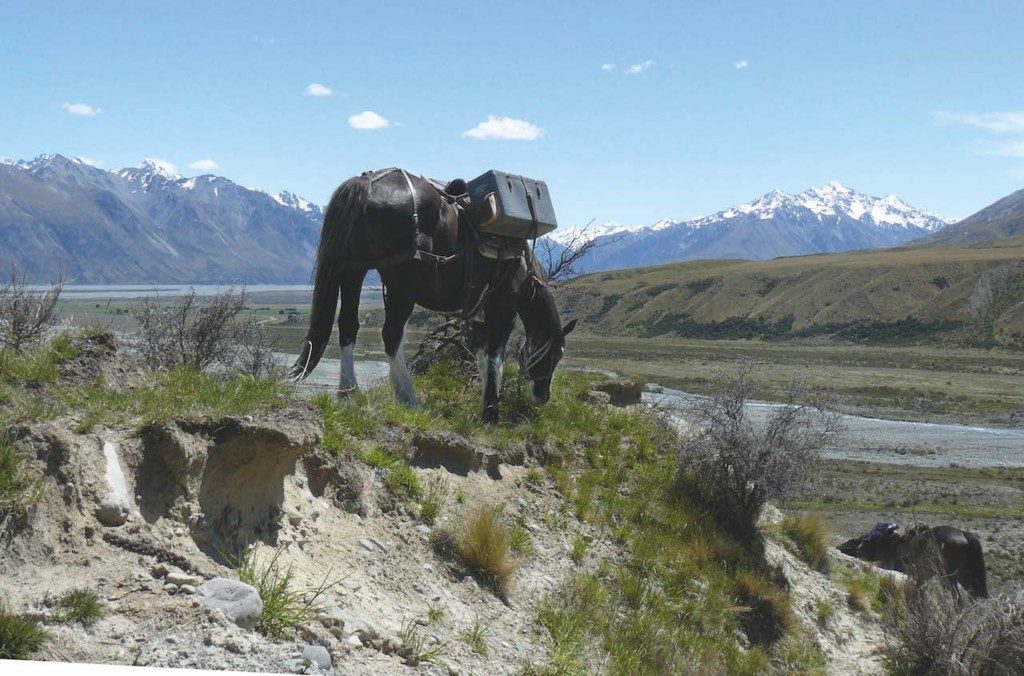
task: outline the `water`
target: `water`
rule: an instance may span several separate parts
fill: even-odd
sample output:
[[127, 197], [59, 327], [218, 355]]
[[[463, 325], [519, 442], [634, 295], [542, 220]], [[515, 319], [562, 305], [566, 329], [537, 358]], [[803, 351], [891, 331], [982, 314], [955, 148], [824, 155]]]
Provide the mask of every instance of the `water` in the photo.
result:
[[[67, 285], [63, 287], [62, 298], [66, 300], [79, 299], [127, 299], [160, 296], [173, 297], [185, 295], [194, 289], [199, 296], [211, 296], [231, 289], [240, 290], [242, 285], [164, 285], [152, 284], [150, 285]], [[258, 284], [245, 285], [246, 291], [251, 295], [267, 292], [298, 292], [308, 294], [313, 290], [311, 285]], [[43, 291], [47, 290], [49, 286], [35, 286], [31, 288]], [[380, 290], [379, 286], [363, 286], [367, 290]]]
[[[968, 467], [995, 466], [1024, 467], [1024, 429], [913, 422], [851, 415], [841, 415], [845, 430], [841, 441], [834, 447], [826, 450], [825, 455], [830, 458], [882, 462], [920, 466], [948, 466], [952, 464]], [[657, 392], [649, 391], [644, 394], [644, 399], [667, 408], [673, 414], [685, 420], [684, 407], [697, 396], [666, 388]], [[753, 421], [763, 421], [772, 410], [782, 405], [752, 400], [746, 408]]]
[[[1024, 429], [912, 422], [843, 414], [844, 434], [839, 444], [825, 451], [826, 458], [860, 460], [920, 466], [948, 466], [953, 463], [966, 467], [998, 466], [1007, 467], [1024, 467]], [[644, 400], [668, 409], [669, 413], [685, 420], [684, 408], [699, 396], [653, 385], [643, 394]], [[334, 391], [340, 376], [340, 359], [323, 359], [301, 387], [311, 391]], [[386, 362], [356, 359], [355, 366], [357, 381], [362, 388], [372, 387], [388, 382], [388, 366]], [[755, 421], [764, 421], [772, 409], [781, 405], [769, 402], [753, 401], [748, 404], [748, 412]], [[296, 355], [277, 353], [276, 358], [289, 367], [296, 360]]]

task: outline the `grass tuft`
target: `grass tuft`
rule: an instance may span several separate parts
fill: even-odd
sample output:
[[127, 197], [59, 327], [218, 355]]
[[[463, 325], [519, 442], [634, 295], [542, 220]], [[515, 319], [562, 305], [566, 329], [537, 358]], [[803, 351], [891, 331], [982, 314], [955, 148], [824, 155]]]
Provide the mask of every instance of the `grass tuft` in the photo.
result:
[[278, 562], [283, 549], [278, 548], [266, 563], [257, 563], [254, 548], [248, 547], [233, 564], [239, 580], [256, 588], [264, 604], [263, 613], [255, 629], [270, 637], [280, 639], [291, 638], [297, 627], [315, 618], [321, 608], [319, 600], [333, 585], [325, 581], [315, 588], [297, 589], [293, 588], [293, 572], [291, 567], [282, 568]]
[[27, 525], [29, 510], [39, 501], [41, 488], [40, 479], [27, 458], [16, 450], [9, 436], [0, 430], [0, 535], [19, 531]]
[[512, 576], [521, 563], [511, 552], [509, 532], [501, 522], [499, 508], [484, 505], [477, 508], [470, 515], [457, 545], [458, 554], [467, 565], [491, 585], [498, 593], [507, 593]]
[[58, 620], [62, 622], [79, 623], [86, 627], [90, 627], [104, 615], [103, 605], [95, 591], [84, 588], [67, 591], [57, 599], [56, 607], [60, 612]]
[[487, 627], [477, 615], [471, 628], [459, 635], [463, 642], [470, 646], [473, 652], [482, 656], [487, 656], [488, 652], [488, 647], [485, 638], [487, 631]]
[[450, 481], [442, 473], [433, 473], [425, 483], [424, 496], [420, 506], [420, 518], [426, 524], [431, 526], [435, 524], [440, 513], [447, 503], [451, 495]]
[[801, 557], [810, 565], [819, 570], [825, 570], [827, 566], [828, 536], [828, 531], [826, 523], [820, 514], [810, 514], [808, 515], [789, 515], [783, 518], [779, 524], [780, 531], [792, 541]]
[[0, 659], [20, 660], [25, 659], [32, 653], [39, 650], [44, 644], [48, 638], [48, 633], [35, 622], [24, 619], [9, 612], [0, 603]]

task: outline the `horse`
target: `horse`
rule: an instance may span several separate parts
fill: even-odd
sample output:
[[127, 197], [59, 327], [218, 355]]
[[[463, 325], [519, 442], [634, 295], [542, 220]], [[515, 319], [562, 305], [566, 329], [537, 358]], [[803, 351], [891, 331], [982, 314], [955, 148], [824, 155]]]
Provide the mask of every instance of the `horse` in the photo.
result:
[[902, 532], [897, 525], [880, 522], [866, 535], [848, 540], [839, 546], [840, 551], [854, 557], [875, 562], [883, 567], [917, 576], [937, 574], [943, 577], [953, 589], [958, 584], [974, 598], [988, 598], [987, 573], [981, 543], [976, 534], [950, 526], [931, 527], [916, 523]]
[[431, 311], [461, 316], [472, 321], [471, 346], [476, 353], [483, 384], [483, 421], [497, 423], [501, 379], [508, 341], [518, 315], [524, 327], [525, 341], [518, 355], [521, 368], [532, 382], [530, 398], [537, 405], [549, 401], [554, 370], [565, 354], [566, 336], [575, 328], [576, 319], [562, 325], [554, 299], [525, 240], [495, 242], [480, 237], [455, 199], [466, 193], [466, 183], [458, 178], [445, 186], [396, 168], [367, 172], [349, 179], [335, 189], [325, 212], [317, 254], [309, 325], [303, 349], [289, 372], [295, 381], [306, 378], [318, 364], [330, 338], [335, 310], [341, 300], [337, 318], [342, 359], [338, 396], [355, 390], [354, 347], [359, 328], [358, 309], [363, 280], [370, 269], [377, 269], [384, 289], [385, 318], [382, 333], [394, 394], [403, 403], [414, 406], [419, 404], [402, 351], [406, 323], [417, 305]]

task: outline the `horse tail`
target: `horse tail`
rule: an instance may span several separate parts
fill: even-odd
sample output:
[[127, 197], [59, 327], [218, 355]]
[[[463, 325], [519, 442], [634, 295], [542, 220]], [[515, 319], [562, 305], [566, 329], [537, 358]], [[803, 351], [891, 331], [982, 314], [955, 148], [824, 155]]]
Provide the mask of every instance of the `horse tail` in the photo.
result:
[[325, 350], [331, 334], [340, 291], [340, 280], [335, 268], [319, 254], [316, 268], [309, 325], [303, 348], [298, 358], [287, 375], [295, 380], [301, 380], [308, 376], [317, 365]]
[[967, 537], [967, 553], [965, 563], [968, 592], [978, 598], [988, 598], [987, 581], [987, 573], [981, 543], [977, 536], [972, 533], [964, 533]]

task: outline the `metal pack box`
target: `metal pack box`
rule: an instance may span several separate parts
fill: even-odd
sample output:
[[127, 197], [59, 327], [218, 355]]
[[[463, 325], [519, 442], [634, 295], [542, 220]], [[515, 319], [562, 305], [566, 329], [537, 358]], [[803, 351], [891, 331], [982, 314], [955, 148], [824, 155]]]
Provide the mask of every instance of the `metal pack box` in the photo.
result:
[[468, 182], [468, 193], [470, 200], [470, 212], [475, 224], [483, 234], [525, 239], [538, 237], [553, 231], [557, 226], [556, 218], [548, 189], [544, 182], [495, 170], [491, 170]]

